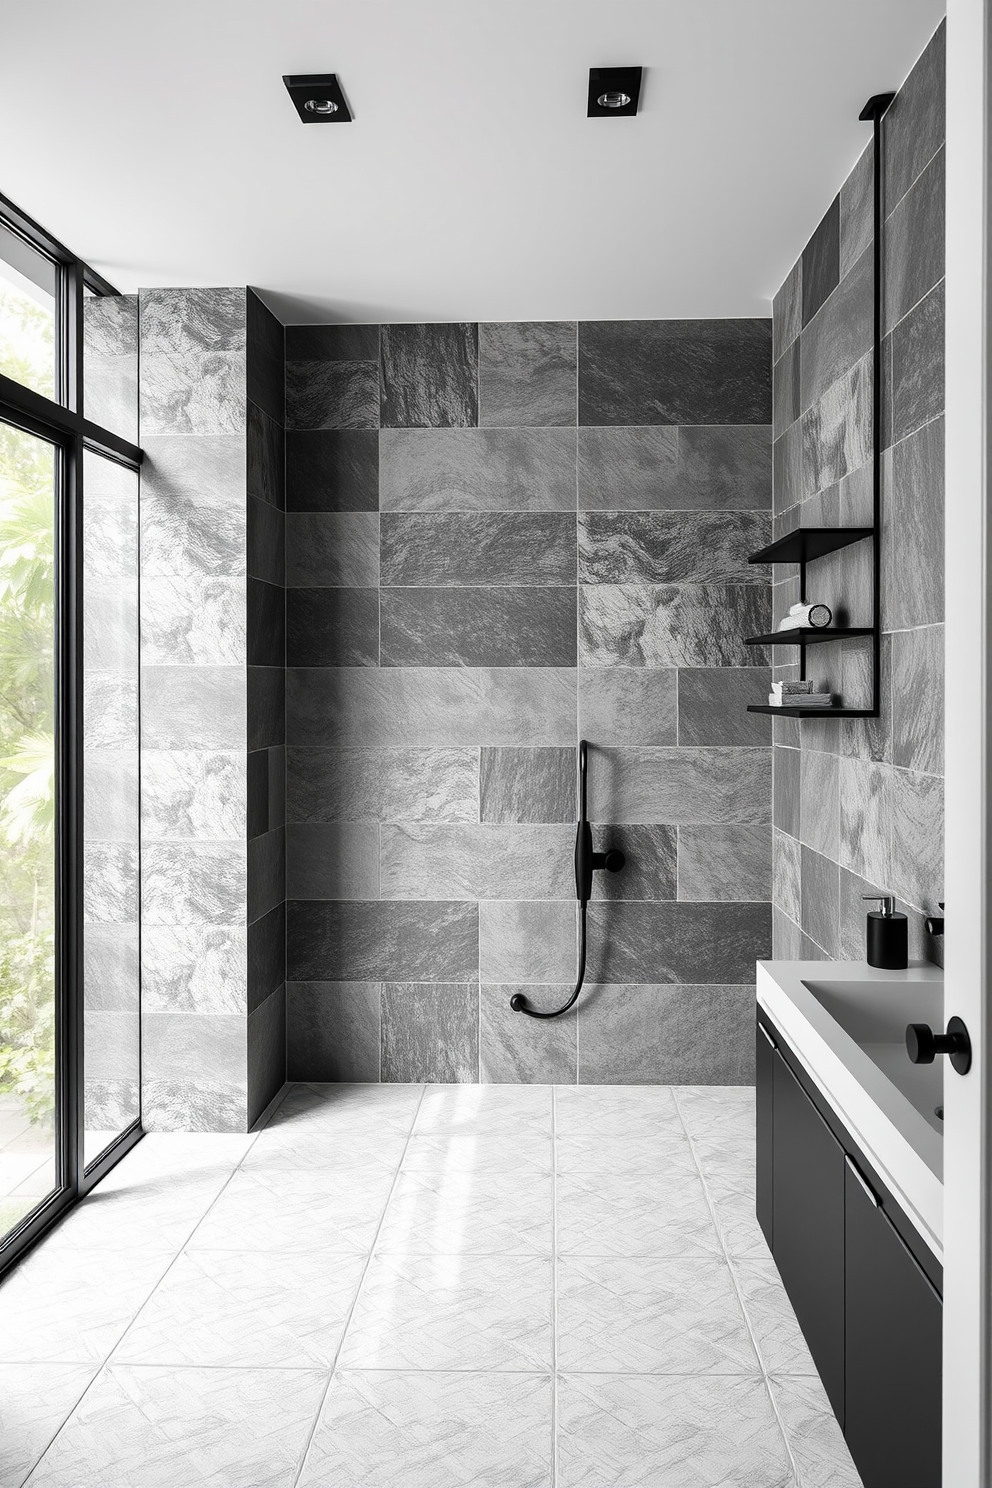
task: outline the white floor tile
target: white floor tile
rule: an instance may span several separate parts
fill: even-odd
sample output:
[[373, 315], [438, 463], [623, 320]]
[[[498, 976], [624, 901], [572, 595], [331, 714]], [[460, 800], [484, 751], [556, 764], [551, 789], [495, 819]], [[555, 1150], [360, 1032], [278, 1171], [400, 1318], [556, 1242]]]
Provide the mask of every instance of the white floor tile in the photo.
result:
[[553, 1165], [553, 1146], [550, 1134], [527, 1129], [507, 1134], [488, 1127], [481, 1131], [462, 1129], [446, 1131], [414, 1132], [403, 1158], [403, 1168], [408, 1171], [445, 1170], [512, 1172], [531, 1170], [550, 1172]]
[[0, 1364], [0, 1488], [20, 1488], [28, 1473], [44, 1452], [80, 1398], [95, 1373], [95, 1366], [71, 1364]]
[[315, 1172], [271, 1170], [237, 1171], [190, 1238], [187, 1250], [312, 1251], [332, 1255], [340, 1253], [365, 1254], [370, 1250], [394, 1177], [386, 1168], [368, 1167], [332, 1176], [318, 1168]]
[[483, 1132], [498, 1136], [502, 1133], [522, 1132], [549, 1136], [551, 1131], [552, 1087], [537, 1085], [462, 1085], [427, 1087], [415, 1126], [418, 1134], [471, 1132], [474, 1136]]
[[663, 1135], [644, 1143], [623, 1138], [595, 1135], [559, 1136], [555, 1143], [556, 1167], [559, 1173], [576, 1174], [617, 1173], [646, 1175], [656, 1178], [679, 1175], [695, 1176], [697, 1170], [692, 1148], [684, 1132], [674, 1125], [665, 1127]]
[[48, 1250], [89, 1249], [132, 1251], [140, 1247], [178, 1250], [189, 1237], [230, 1179], [230, 1171], [212, 1168], [203, 1176], [204, 1169], [194, 1171], [193, 1175], [125, 1172], [107, 1175], [114, 1181], [97, 1185], [59, 1225], [46, 1242]]
[[670, 1088], [658, 1086], [566, 1086], [555, 1089], [555, 1130], [558, 1137], [583, 1136], [626, 1139], [631, 1143], [646, 1143], [664, 1136], [667, 1130], [680, 1130], [678, 1111]]
[[769, 1258], [735, 1261], [733, 1266], [743, 1300], [745, 1312], [749, 1320], [765, 1370], [770, 1374], [816, 1376], [816, 1369], [785, 1289], [773, 1260]]
[[0, 1286], [0, 1360], [102, 1363], [173, 1260], [172, 1252], [153, 1251], [143, 1245], [132, 1252], [80, 1251], [53, 1248], [45, 1241]]
[[377, 1243], [377, 1250], [411, 1254], [446, 1253], [504, 1255], [551, 1254], [553, 1227], [553, 1187], [551, 1174], [533, 1170], [504, 1171], [444, 1169], [402, 1172], [390, 1199]]
[[852, 1461], [840, 1428], [831, 1410], [819, 1378], [811, 1379], [772, 1379], [770, 1385], [798, 1470], [800, 1488], [862, 1488], [861, 1479]]
[[397, 1170], [409, 1138], [408, 1132], [391, 1128], [363, 1130], [335, 1133], [303, 1123], [295, 1126], [266, 1129], [261, 1132], [240, 1164], [242, 1172], [297, 1171], [326, 1175], [352, 1173], [370, 1169], [382, 1169], [392, 1174]]
[[559, 1174], [557, 1182], [557, 1245], [560, 1254], [648, 1256], [721, 1255], [721, 1246], [699, 1177], [693, 1172], [650, 1177], [636, 1173]]

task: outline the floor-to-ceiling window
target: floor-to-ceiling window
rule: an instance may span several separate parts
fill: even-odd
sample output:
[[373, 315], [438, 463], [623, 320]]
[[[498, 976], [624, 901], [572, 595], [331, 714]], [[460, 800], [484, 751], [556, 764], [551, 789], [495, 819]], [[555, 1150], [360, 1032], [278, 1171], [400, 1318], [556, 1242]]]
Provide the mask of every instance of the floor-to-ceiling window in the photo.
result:
[[140, 1135], [138, 683], [138, 495], [136, 306], [0, 197], [0, 1272]]

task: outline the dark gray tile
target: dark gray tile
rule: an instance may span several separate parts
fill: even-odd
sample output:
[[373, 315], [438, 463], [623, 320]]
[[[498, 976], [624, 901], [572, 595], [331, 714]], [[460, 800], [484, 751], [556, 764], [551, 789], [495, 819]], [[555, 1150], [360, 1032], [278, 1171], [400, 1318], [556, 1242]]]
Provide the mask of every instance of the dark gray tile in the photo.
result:
[[381, 515], [381, 564], [383, 584], [406, 586], [519, 585], [573, 585], [576, 581], [576, 536], [574, 515], [534, 513], [387, 513]]
[[463, 588], [383, 588], [380, 593], [381, 637], [381, 665], [389, 667], [491, 666], [496, 667], [567, 667], [576, 665], [576, 588]]
[[381, 326], [380, 339], [381, 427], [387, 428], [475, 426], [478, 422], [478, 328], [476, 324], [453, 323], [449, 324], [402, 324]]
[[373, 429], [349, 430], [290, 431], [286, 437], [286, 509], [292, 511], [376, 511], [379, 504], [379, 434]]
[[246, 538], [247, 542], [247, 571], [249, 576], [282, 586], [285, 581], [285, 519], [282, 512], [267, 502], [249, 496], [247, 506]]
[[893, 761], [894, 765], [941, 776], [944, 770], [944, 627], [940, 625], [896, 634], [892, 638], [892, 659]]
[[892, 372], [891, 377], [892, 419], [891, 442], [895, 444], [942, 413], [944, 406], [944, 286], [942, 281], [897, 325], [891, 335]]
[[872, 242], [874, 231], [873, 181], [874, 177], [874, 142], [869, 141], [841, 189], [840, 196], [840, 275], [845, 276]]
[[844, 758], [839, 761], [840, 785], [840, 864], [871, 881], [885, 886], [884, 892], [892, 892], [888, 882], [891, 871], [891, 768], [869, 761]]
[[380, 828], [380, 894], [384, 900], [568, 899], [574, 897], [573, 828], [563, 825], [389, 823]]
[[245, 478], [249, 494], [280, 510], [285, 510], [285, 435], [283, 426], [249, 400], [246, 409], [246, 435]]
[[286, 1003], [284, 987], [280, 987], [262, 1005], [249, 1015], [247, 1026], [247, 1126], [252, 1127], [282, 1088], [286, 1079]]
[[[767, 633], [771, 623], [771, 595], [769, 586], [708, 584], [655, 586], [636, 584], [614, 585], [600, 584], [579, 586], [579, 638], [580, 666], [593, 668], [766, 667], [767, 659], [763, 649], [745, 646], [744, 636]], [[766, 701], [768, 691], [761, 692], [762, 671], [757, 670], [753, 702]]]
[[286, 552], [287, 586], [292, 587], [375, 587], [379, 581], [379, 518], [375, 513], [357, 512], [289, 513], [286, 519]]
[[301, 324], [286, 326], [286, 355], [289, 360], [334, 362], [377, 361], [379, 353], [379, 327], [375, 324]]
[[771, 321], [762, 319], [579, 322], [579, 423], [583, 425], [706, 424], [771, 423]]
[[[248, 667], [247, 672], [247, 747], [251, 750], [281, 746], [285, 741], [285, 669], [281, 667]], [[245, 704], [245, 692], [241, 691], [242, 709]], [[175, 747], [197, 747], [189, 745]]]
[[837, 861], [839, 854], [840, 813], [839, 792], [839, 762], [836, 755], [804, 749], [801, 754], [801, 812], [799, 837], [804, 844]]
[[886, 491], [891, 519], [887, 524], [891, 567], [883, 577], [883, 625], [892, 630], [939, 623], [944, 619], [944, 419], [936, 418], [895, 447], [892, 453], [892, 481]]
[[661, 824], [601, 824], [593, 827], [593, 843], [596, 853], [618, 848], [624, 854], [626, 861], [622, 870], [616, 873], [597, 871], [594, 875], [592, 899], [597, 900], [674, 900], [677, 896], [677, 830], [674, 826]]
[[261, 836], [249, 840], [247, 854], [247, 916], [249, 925], [269, 912], [284, 901], [286, 872], [285, 828], [276, 828]]
[[576, 754], [573, 748], [503, 748], [482, 748], [480, 764], [480, 809], [482, 822], [505, 823], [572, 823], [577, 817], [576, 786]]
[[376, 363], [367, 361], [346, 361], [330, 362], [289, 360], [286, 366], [286, 412], [287, 430], [342, 429], [374, 429], [378, 427], [379, 387]]
[[280, 667], [286, 664], [285, 606], [285, 591], [282, 586], [249, 576], [247, 583], [247, 662], [250, 667]]
[[596, 749], [589, 758], [589, 817], [594, 821], [687, 824], [759, 824], [771, 821], [771, 750], [730, 748], [715, 750], [687, 748], [672, 749], [640, 747]]
[[[593, 985], [587, 988], [579, 1007], [579, 1082], [585, 1084], [675, 1084], [738, 1085], [754, 1083], [754, 987], [749, 986], [723, 986]], [[706, 1027], [707, 1037], [698, 1037], [699, 1027]]]
[[801, 861], [800, 844], [796, 838], [776, 828], [773, 832], [772, 859], [772, 900], [774, 905], [790, 918], [798, 923], [801, 912]]
[[800, 422], [802, 442], [802, 496], [807, 497], [832, 485], [870, 460], [872, 447], [872, 356], [870, 352], [826, 391], [818, 402], [804, 412]]
[[[154, 666], [142, 668], [141, 740], [144, 748], [201, 749], [243, 749], [246, 742], [246, 676], [244, 667], [175, 667]], [[249, 748], [260, 746], [249, 741]]]
[[773, 368], [773, 435], [777, 440], [795, 421], [801, 412], [800, 393], [800, 343], [797, 339], [784, 352]]
[[286, 663], [293, 667], [324, 667], [377, 666], [379, 662], [380, 591], [375, 587], [360, 588], [291, 588], [286, 591]]
[[798, 924], [778, 909], [773, 907], [773, 955], [776, 960], [795, 960], [803, 958], [803, 934]]
[[802, 326], [808, 324], [839, 282], [840, 240], [840, 199], [838, 195], [830, 205], [802, 254]]
[[488, 322], [479, 325], [479, 423], [487, 426], [572, 425], [576, 424], [577, 330], [575, 322]]
[[874, 296], [873, 253], [867, 249], [800, 334], [800, 410], [805, 410], [820, 399], [829, 387], [861, 359], [873, 344], [873, 312]]
[[379, 434], [381, 507], [386, 511], [574, 511], [576, 503], [576, 437], [574, 429], [406, 429], [384, 430]]
[[793, 510], [803, 496], [803, 427], [801, 421], [795, 421], [773, 444], [773, 507], [776, 515]]
[[801, 757], [799, 749], [776, 747], [773, 752], [774, 800], [773, 818], [775, 826], [797, 839], [800, 833], [801, 813]]
[[884, 228], [884, 331], [888, 333], [944, 276], [945, 212], [945, 151], [941, 148], [889, 216]]
[[589, 905], [589, 982], [689, 984], [753, 985], [755, 959], [771, 955], [771, 907], [769, 903], [653, 903], [616, 902]]
[[942, 21], [884, 116], [882, 147], [885, 210], [890, 213], [944, 141], [945, 105], [945, 37], [946, 23]]
[[575, 669], [525, 668], [425, 669], [421, 668], [289, 669], [287, 676], [287, 736], [293, 744], [354, 747], [373, 746], [516, 744], [551, 745], [575, 743], [576, 676]]
[[549, 1011], [561, 1006], [571, 996], [572, 984], [542, 986], [518, 984], [483, 985], [480, 989], [480, 1079], [486, 1083], [527, 1084], [575, 1084], [577, 1053], [576, 1046], [577, 1012], [573, 1010], [555, 1019], [533, 1020], [510, 1009], [510, 998], [521, 991], [536, 1008]]
[[579, 734], [594, 744], [673, 745], [677, 743], [677, 673], [674, 668], [616, 667], [585, 669], [579, 672]]
[[286, 897], [295, 900], [371, 900], [379, 898], [379, 830], [376, 823], [332, 822], [328, 823], [290, 823], [286, 829], [287, 864], [286, 881]]
[[801, 274], [802, 262], [801, 258], [796, 261], [773, 300], [773, 357], [777, 361], [800, 333], [802, 324], [802, 301]]
[[285, 825], [286, 817], [286, 781], [285, 750], [284, 745], [267, 749], [269, 768], [269, 817], [270, 829]]
[[285, 329], [254, 291], [249, 286], [246, 298], [247, 397], [279, 423], [284, 422], [285, 383], [284, 372], [285, 350]]
[[710, 583], [767, 584], [770, 577], [764, 565], [747, 565], [748, 555], [771, 540], [770, 516], [757, 512], [585, 512], [579, 515], [579, 581], [589, 584], [654, 583]]
[[680, 745], [714, 746], [731, 745], [769, 745], [771, 741], [771, 720], [767, 716], [747, 713], [747, 704], [764, 701], [770, 690], [770, 672], [757, 669], [711, 668], [681, 668], [678, 674], [678, 741]]
[[918, 909], [931, 906], [944, 896], [944, 781], [937, 777], [896, 769], [891, 772], [888, 800], [891, 817], [891, 882], [888, 890]]
[[253, 1011], [285, 982], [285, 964], [286, 922], [285, 903], [281, 902], [265, 915], [254, 921], [247, 929], [247, 972], [248, 1012]]
[[543, 984], [574, 984], [576, 972], [577, 937], [577, 913], [574, 901], [504, 901], [483, 902], [479, 905], [481, 978], [484, 983]]
[[835, 957], [839, 954], [839, 868], [836, 862], [823, 856], [804, 845], [801, 849], [801, 928], [828, 956]]
[[579, 431], [579, 508], [595, 510], [686, 510], [696, 508], [755, 510], [769, 507], [771, 496], [771, 446], [767, 425], [703, 426], [586, 427]]
[[287, 1078], [291, 1080], [326, 1082], [352, 1081], [378, 1083], [379, 1077], [380, 1037], [379, 983], [298, 982], [287, 985]]
[[249, 838], [260, 835], [269, 830], [269, 771], [267, 750], [250, 751], [247, 756], [247, 834]]
[[402, 974], [429, 982], [470, 981], [478, 978], [479, 954], [479, 911], [477, 903], [387, 902], [311, 902], [290, 900], [287, 905], [287, 975], [292, 981], [392, 981]]
[[352, 749], [290, 748], [287, 752], [287, 814], [290, 821], [477, 821], [479, 817], [478, 749], [470, 748], [377, 748]]
[[425, 985], [406, 983], [383, 984], [381, 991], [381, 1078], [383, 1082], [477, 1083], [479, 1077], [479, 990], [477, 985]]
[[[882, 635], [880, 649], [880, 675], [877, 701], [880, 714], [875, 718], [843, 720], [840, 725], [839, 750], [841, 754], [878, 761], [892, 761], [892, 635]], [[846, 642], [843, 647], [842, 671], [842, 692], [846, 705], [854, 707], [870, 707], [874, 695], [873, 676], [873, 645], [869, 638]]]
[[772, 835], [770, 826], [680, 826], [678, 830], [678, 899], [689, 901], [757, 901], [771, 899], [772, 855]]

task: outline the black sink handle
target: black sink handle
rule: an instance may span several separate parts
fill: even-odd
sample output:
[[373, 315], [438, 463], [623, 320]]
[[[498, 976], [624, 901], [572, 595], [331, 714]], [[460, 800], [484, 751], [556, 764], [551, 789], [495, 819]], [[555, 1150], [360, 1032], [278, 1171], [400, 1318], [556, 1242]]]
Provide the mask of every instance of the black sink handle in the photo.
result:
[[906, 1031], [906, 1046], [910, 1061], [915, 1064], [933, 1064], [936, 1054], [947, 1054], [955, 1071], [963, 1075], [969, 1071], [972, 1057], [971, 1042], [964, 1022], [957, 1016], [950, 1018], [945, 1034], [936, 1033], [929, 1025], [921, 1023], [908, 1024]]

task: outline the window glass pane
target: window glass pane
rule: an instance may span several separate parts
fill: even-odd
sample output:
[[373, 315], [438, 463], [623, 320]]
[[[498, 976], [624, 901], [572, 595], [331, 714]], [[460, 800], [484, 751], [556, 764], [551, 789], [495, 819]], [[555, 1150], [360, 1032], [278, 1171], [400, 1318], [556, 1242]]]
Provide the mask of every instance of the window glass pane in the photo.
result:
[[87, 419], [135, 443], [137, 439], [138, 301], [134, 295], [112, 295], [98, 296], [86, 294], [83, 301], [84, 387], [84, 411]]
[[84, 457], [83, 533], [84, 561], [84, 750], [83, 773], [84, 829], [84, 1160], [87, 1165], [140, 1114], [139, 996], [138, 595], [138, 474], [90, 452]]
[[55, 450], [43, 441], [0, 422], [0, 1235], [10, 1230], [56, 1187], [55, 960], [55, 835], [54, 668], [55, 644]]
[[0, 373], [53, 400], [57, 398], [58, 381], [56, 331], [56, 309], [57, 273], [56, 266], [0, 224]]

